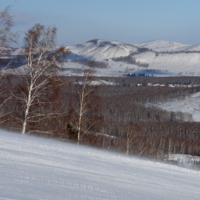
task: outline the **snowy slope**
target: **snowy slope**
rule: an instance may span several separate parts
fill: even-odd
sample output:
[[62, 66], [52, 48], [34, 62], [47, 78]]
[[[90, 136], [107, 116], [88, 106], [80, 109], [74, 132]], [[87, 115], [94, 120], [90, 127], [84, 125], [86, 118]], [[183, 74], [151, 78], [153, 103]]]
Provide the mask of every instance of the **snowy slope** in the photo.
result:
[[[77, 58], [95, 60], [105, 63], [108, 67], [106, 68], [97, 69], [96, 75], [101, 76], [121, 76], [126, 73], [143, 73], [147, 69], [153, 70], [156, 72], [151, 72], [156, 76], [200, 76], [200, 45], [186, 45], [168, 41], [160, 40], [144, 43], [133, 45], [117, 41], [100, 40], [96, 39], [80, 44], [65, 47], [73, 53], [67, 64], [65, 64], [65, 68], [80, 68], [84, 65], [72, 62], [72, 58]], [[115, 60], [113, 59], [123, 57], [130, 61], [130, 59], [135, 60], [137, 63], [132, 63], [124, 61]], [[141, 65], [136, 64], [141, 63], [148, 64], [148, 67]], [[162, 71], [162, 74], [157, 74], [156, 71]]]
[[181, 43], [172, 42], [164, 40], [156, 40], [152, 41], [143, 43], [135, 44], [136, 46], [148, 48], [153, 49], [159, 51], [183, 51], [192, 47], [192, 45], [180, 44]]
[[74, 54], [80, 55], [83, 57], [89, 58], [97, 60], [101, 60], [118, 57], [124, 56], [128, 56], [130, 53], [135, 52], [138, 50], [138, 49], [139, 48], [134, 45], [123, 43], [124, 42], [115, 41], [101, 40], [95, 39], [84, 43], [75, 45], [67, 46], [67, 48], [71, 50]]
[[189, 113], [192, 114], [194, 122], [195, 121], [200, 122], [200, 92], [197, 93], [189, 96], [184, 99], [179, 99], [181, 100], [176, 99], [165, 102], [160, 102], [152, 105], [163, 109], [169, 111], [173, 111], [175, 112], [180, 111], [185, 113]]
[[62, 142], [48, 140], [15, 134], [0, 131], [0, 200], [10, 199], [29, 200], [41, 199], [78, 200], [107, 200], [131, 200], [135, 199], [150, 200], [192, 200], [199, 200], [200, 192], [200, 171], [196, 171], [182, 168], [157, 162], [150, 161], [102, 151], [86, 147], [79, 146]]
[[179, 75], [192, 76], [190, 75], [200, 76], [200, 53], [184, 53], [186, 52], [178, 53], [161, 53], [157, 54], [152, 52], [145, 52], [141, 54], [138, 54], [135, 56], [136, 60], [143, 62], [149, 63], [149, 69], [156, 69], [171, 72], [177, 75]]
[[[147, 67], [138, 66], [134, 64], [130, 64], [125, 62], [118, 62], [111, 60], [113, 59], [105, 60], [98, 60], [107, 64], [108, 68], [96, 68], [96, 74], [94, 75], [101, 76], [121, 76], [126, 73], [139, 73], [149, 69], [150, 71], [155, 70], [155, 72], [151, 72], [156, 76], [200, 76], [200, 53], [184, 53], [186, 52], [180, 53], [171, 54], [165, 53], [161, 53], [157, 54], [153, 52], [149, 51], [145, 52], [133, 55], [132, 58], [136, 60], [138, 62], [144, 63], [148, 63], [150, 65], [146, 68]], [[82, 69], [83, 65], [78, 63], [74, 63], [70, 61], [69, 62], [65, 64], [65, 68], [68, 69]], [[73, 73], [73, 70], [69, 71], [71, 72], [66, 71], [65, 75], [66, 74], [81, 75], [78, 73]], [[156, 71], [161, 71], [162, 73], [159, 75], [157, 75]]]
[[198, 44], [196, 45], [192, 45], [185, 49], [185, 51], [200, 51], [200, 45]]
[[136, 44], [135, 45], [139, 47], [143, 47], [151, 49], [162, 52], [171, 51], [200, 51], [200, 46], [199, 44], [195, 45], [182, 44], [175, 42], [168, 41], [164, 40], [155, 40], [153, 41], [147, 42]]

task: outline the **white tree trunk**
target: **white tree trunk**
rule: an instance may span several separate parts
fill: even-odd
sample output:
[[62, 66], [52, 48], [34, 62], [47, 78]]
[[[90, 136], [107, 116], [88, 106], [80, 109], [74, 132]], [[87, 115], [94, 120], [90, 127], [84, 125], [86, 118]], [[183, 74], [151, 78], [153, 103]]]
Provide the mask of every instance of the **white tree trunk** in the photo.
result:
[[32, 83], [32, 79], [31, 82], [29, 89], [28, 98], [26, 102], [26, 107], [23, 121], [22, 130], [22, 134], [26, 134], [27, 122], [29, 113], [29, 109], [30, 109], [32, 94], [31, 96], [32, 92], [33, 84]]

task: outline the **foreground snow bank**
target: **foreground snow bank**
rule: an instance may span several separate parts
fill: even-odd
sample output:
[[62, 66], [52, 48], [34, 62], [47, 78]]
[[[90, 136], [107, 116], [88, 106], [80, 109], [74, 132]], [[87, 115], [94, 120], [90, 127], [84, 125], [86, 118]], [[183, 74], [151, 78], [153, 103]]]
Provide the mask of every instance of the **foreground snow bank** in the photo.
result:
[[0, 131], [0, 199], [18, 199], [22, 200], [37, 199], [64, 199], [90, 200], [105, 199], [110, 200], [114, 199], [133, 200], [131, 199], [154, 200], [171, 200], [188, 199], [199, 200], [200, 192], [200, 172], [175, 166], [140, 159], [89, 148], [66, 143], [10, 133]]

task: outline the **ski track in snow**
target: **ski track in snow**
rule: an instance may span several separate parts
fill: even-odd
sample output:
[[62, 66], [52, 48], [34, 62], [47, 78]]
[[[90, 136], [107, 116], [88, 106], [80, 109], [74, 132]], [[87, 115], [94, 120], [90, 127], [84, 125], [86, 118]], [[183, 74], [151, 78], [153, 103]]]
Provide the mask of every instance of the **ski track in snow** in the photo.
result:
[[116, 154], [92, 148], [79, 146], [72, 144], [34, 137], [0, 131], [0, 200], [12, 199], [23, 200], [42, 199], [53, 200], [57, 199], [82, 200], [98, 200], [102, 199], [107, 200], [130, 200], [135, 199], [150, 200], [169, 200], [187, 200], [191, 199], [195, 200], [199, 200], [200, 192], [200, 172], [191, 169], [187, 169], [154, 161], [144, 160], [133, 157], [129, 157], [122, 154]]

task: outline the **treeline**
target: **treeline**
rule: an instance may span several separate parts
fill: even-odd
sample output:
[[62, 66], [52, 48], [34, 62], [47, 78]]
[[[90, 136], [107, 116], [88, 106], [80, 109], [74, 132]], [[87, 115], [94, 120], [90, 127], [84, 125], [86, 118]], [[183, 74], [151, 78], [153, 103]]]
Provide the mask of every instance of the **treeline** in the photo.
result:
[[183, 98], [191, 94], [193, 94], [200, 91], [200, 87], [186, 88], [180, 88], [160, 87], [134, 87], [136, 86], [131, 87], [115, 86], [117, 87], [109, 86], [103, 86], [99, 88], [99, 92], [100, 96], [107, 97], [107, 98], [116, 96], [116, 102], [119, 98], [119, 101], [133, 102], [137, 103], [144, 104], [151, 102], [162, 102], [166, 101], [170, 99], [179, 98]]
[[129, 77], [102, 77], [100, 78], [104, 80], [120, 84], [122, 86], [127, 86], [125, 87], [134, 86], [138, 84], [141, 84], [146, 85], [149, 83], [158, 84], [156, 83], [168, 85], [169, 84], [181, 84], [185, 85], [194, 84], [200, 84], [200, 78], [198, 77], [191, 76], [185, 77], [186, 76], [182, 77], [133, 77], [135, 78]]
[[154, 74], [140, 73], [126, 73], [128, 74], [123, 74], [123, 76], [130, 77], [152, 77], [153, 75]]
[[[91, 66], [91, 61], [87, 59], [77, 58], [76, 59], [72, 59], [71, 62], [77, 63], [87, 66]], [[108, 68], [108, 65], [106, 63], [98, 61], [93, 61], [93, 66], [94, 64], [95, 68]]]
[[[181, 84], [185, 85], [194, 84], [200, 84], [200, 79], [199, 77], [191, 76], [185, 77], [185, 76], [183, 77], [133, 77], [135, 78], [129, 77], [102, 77], [96, 78], [96, 80], [100, 79], [103, 80], [117, 84], [118, 84], [123, 87], [129, 87], [136, 86], [137, 84], [141, 84], [146, 86], [149, 84], [147, 83], [158, 84], [166, 84], [164, 85], [173, 84]], [[76, 76], [71, 76], [67, 77], [67, 79], [73, 82], [73, 81], [82, 80], [83, 78]], [[126, 88], [126, 90], [130, 90], [127, 88]]]
[[[200, 143], [200, 139], [177, 138], [173, 136], [165, 136], [161, 134], [151, 133], [147, 132], [143, 132], [143, 130], [140, 124], [135, 124], [134, 127], [129, 127], [133, 132], [128, 132], [129, 125], [120, 128], [124, 130], [119, 132], [123, 135], [122, 136], [108, 137], [103, 135], [86, 135], [83, 139], [83, 143], [90, 145], [92, 145], [111, 150], [124, 152], [128, 154], [162, 159], [171, 154], [184, 154], [200, 156], [200, 149], [199, 147]], [[178, 124], [167, 124], [171, 126], [175, 126]], [[193, 130], [189, 130], [190, 134], [191, 134]], [[145, 124], [141, 124], [145, 126], [148, 124], [144, 123]], [[137, 126], [139, 126], [139, 131], [137, 127]]]
[[144, 63], [139, 61], [135, 61], [137, 60], [133, 57], [131, 56], [133, 55], [129, 55], [129, 56], [122, 57], [112, 58], [113, 61], [122, 62], [126, 62], [124, 63], [136, 65], [140, 67], [143, 67], [148, 68], [149, 66], [149, 64], [148, 63]]

